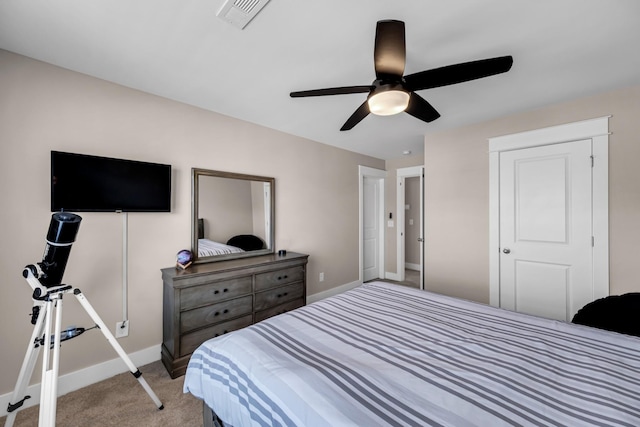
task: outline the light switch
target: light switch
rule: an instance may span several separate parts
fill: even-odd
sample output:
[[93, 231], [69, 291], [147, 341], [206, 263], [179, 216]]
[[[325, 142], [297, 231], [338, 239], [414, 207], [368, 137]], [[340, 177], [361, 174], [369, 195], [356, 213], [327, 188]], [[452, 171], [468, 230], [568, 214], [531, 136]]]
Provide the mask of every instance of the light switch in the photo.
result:
[[394, 222], [393, 220], [389, 220], [387, 223], [388, 228], [393, 228], [394, 226]]

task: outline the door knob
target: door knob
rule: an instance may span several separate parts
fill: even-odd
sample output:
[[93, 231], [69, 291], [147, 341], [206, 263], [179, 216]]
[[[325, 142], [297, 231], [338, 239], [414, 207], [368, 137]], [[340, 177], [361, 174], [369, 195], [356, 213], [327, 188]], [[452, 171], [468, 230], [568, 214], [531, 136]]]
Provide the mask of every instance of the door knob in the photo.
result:
[[425, 240], [423, 238], [419, 237], [417, 239], [418, 242], [422, 242]]
[[503, 251], [504, 254], [508, 254], [512, 251], [508, 248], [504, 248]]

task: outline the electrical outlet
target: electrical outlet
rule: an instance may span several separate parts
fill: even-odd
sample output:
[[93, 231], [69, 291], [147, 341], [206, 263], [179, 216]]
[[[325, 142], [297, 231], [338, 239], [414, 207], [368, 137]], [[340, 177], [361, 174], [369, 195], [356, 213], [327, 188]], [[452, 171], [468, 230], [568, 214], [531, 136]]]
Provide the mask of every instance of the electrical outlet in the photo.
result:
[[127, 337], [129, 333], [129, 321], [120, 321], [122, 322], [117, 322], [116, 326], [115, 337], [118, 338]]
[[324, 272], [320, 272], [319, 275], [319, 281], [322, 282], [324, 281]]

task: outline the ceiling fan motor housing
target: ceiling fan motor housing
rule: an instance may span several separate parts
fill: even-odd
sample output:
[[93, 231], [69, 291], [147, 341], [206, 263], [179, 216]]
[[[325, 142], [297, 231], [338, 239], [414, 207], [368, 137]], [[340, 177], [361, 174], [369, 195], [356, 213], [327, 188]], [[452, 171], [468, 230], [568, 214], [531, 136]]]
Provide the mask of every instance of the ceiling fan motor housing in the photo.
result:
[[410, 95], [402, 83], [377, 80], [372, 83], [374, 87], [368, 95], [367, 100], [370, 112], [377, 115], [393, 115], [405, 111], [409, 103]]

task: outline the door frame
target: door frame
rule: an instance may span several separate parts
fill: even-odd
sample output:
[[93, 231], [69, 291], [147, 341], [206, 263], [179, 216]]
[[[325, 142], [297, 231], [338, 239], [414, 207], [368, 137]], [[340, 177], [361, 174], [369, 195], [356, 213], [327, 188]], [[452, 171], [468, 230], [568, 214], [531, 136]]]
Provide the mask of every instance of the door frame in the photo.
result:
[[593, 282], [594, 300], [609, 295], [609, 238], [608, 165], [609, 127], [609, 116], [597, 118], [497, 137], [489, 138], [490, 190], [490, 240], [489, 244], [490, 270], [490, 305], [500, 307], [500, 243], [499, 186], [500, 181], [499, 170], [499, 158], [500, 152], [587, 139], [591, 139], [593, 148], [592, 189]]
[[[272, 212], [271, 201], [272, 200], [271, 195], [272, 188], [270, 182], [263, 182], [263, 194], [264, 212], [265, 234], [265, 242], [273, 242], [272, 238], [271, 229], [272, 231], [271, 223], [272, 219], [270, 213]], [[273, 246], [270, 249], [274, 250]]]
[[378, 261], [379, 277], [384, 278], [385, 243], [384, 232], [385, 193], [384, 191], [387, 174], [386, 171], [365, 166], [359, 165], [358, 170], [359, 194], [359, 240], [358, 244], [359, 248], [359, 274], [358, 282], [363, 283], [363, 252], [364, 200], [364, 195], [363, 186], [365, 177], [379, 180], [379, 198], [380, 202], [378, 207], [377, 218], [379, 225], [378, 250]]
[[406, 178], [418, 177], [420, 180], [420, 216], [419, 220], [421, 244], [420, 245], [420, 289], [424, 289], [424, 166], [416, 166], [397, 169], [396, 198], [396, 219], [397, 223], [396, 232], [396, 255], [397, 275], [396, 280], [401, 281], [405, 281], [405, 264], [406, 258], [405, 250], [406, 246], [405, 241], [405, 182]]

